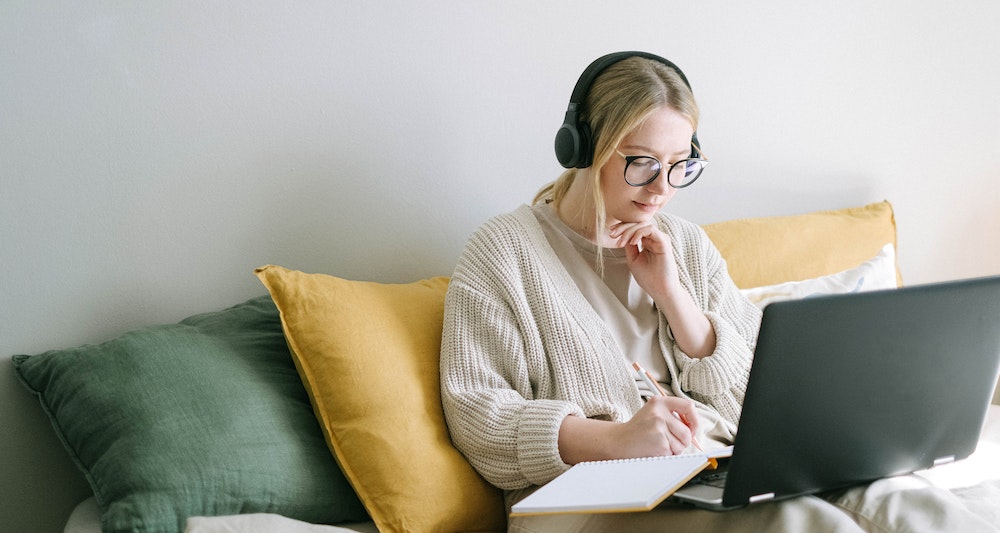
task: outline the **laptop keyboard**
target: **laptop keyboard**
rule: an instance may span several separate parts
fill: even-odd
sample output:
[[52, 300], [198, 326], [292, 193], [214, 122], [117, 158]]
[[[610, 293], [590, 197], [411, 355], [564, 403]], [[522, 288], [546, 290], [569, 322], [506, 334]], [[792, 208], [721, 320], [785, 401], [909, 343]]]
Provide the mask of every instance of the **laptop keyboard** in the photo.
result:
[[725, 488], [727, 473], [725, 470], [720, 472], [713, 472], [697, 477], [696, 481], [701, 484], [721, 488]]

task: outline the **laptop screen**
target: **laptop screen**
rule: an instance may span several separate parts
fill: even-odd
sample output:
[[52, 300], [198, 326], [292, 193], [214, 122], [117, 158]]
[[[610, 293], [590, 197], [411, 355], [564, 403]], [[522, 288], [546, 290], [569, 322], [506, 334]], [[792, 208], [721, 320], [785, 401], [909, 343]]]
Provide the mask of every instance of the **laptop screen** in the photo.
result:
[[723, 501], [726, 506], [743, 505], [756, 498], [782, 498], [845, 486], [930, 467], [936, 463], [965, 458], [974, 451], [1000, 369], [1000, 276], [846, 295], [826, 296], [771, 304], [765, 309]]

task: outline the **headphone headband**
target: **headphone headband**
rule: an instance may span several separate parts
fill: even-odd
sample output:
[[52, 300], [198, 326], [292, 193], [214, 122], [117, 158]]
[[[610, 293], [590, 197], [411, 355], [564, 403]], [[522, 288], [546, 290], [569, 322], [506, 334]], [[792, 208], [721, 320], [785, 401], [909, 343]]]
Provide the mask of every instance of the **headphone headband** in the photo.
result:
[[[587, 168], [592, 164], [593, 152], [592, 132], [588, 123], [580, 119], [579, 113], [589, 92], [591, 86], [598, 75], [613, 64], [631, 57], [639, 57], [656, 61], [674, 70], [690, 90], [691, 86], [683, 72], [673, 62], [654, 54], [638, 51], [624, 51], [607, 54], [593, 61], [582, 73], [573, 90], [563, 123], [556, 135], [555, 148], [557, 159], [564, 168]], [[697, 134], [692, 137], [693, 144], [698, 147]], [[692, 149], [692, 158], [696, 154]]]

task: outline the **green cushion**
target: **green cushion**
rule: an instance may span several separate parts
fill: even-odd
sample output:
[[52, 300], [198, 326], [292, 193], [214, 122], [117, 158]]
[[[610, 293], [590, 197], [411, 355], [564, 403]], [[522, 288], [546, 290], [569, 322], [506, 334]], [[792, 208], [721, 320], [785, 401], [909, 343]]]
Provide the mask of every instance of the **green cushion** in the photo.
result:
[[180, 532], [187, 517], [261, 512], [274, 513], [317, 524], [368, 519], [363, 507], [330, 454], [286, 344], [277, 309], [267, 295], [221, 311], [193, 316], [173, 325], [154, 326], [135, 331], [101, 344], [12, 358], [20, 380], [37, 395], [66, 448], [91, 485], [101, 508], [103, 531]]

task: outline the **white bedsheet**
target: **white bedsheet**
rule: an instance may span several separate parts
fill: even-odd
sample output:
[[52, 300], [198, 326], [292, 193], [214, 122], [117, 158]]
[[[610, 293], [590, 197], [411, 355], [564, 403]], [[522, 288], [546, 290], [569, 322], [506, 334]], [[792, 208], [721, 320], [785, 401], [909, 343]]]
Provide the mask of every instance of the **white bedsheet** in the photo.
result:
[[[916, 473], [937, 485], [947, 488], [957, 495], [971, 511], [1000, 525], [1000, 406], [992, 404], [976, 451], [967, 459]], [[217, 517], [196, 517], [189, 519], [185, 533], [329, 533], [378, 532], [372, 522], [345, 525], [340, 527], [315, 525], [271, 514], [254, 514]], [[77, 506], [66, 525], [63, 533], [100, 533], [100, 511], [93, 497]]]

